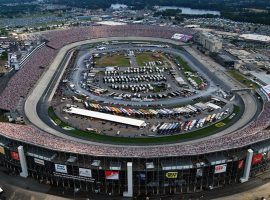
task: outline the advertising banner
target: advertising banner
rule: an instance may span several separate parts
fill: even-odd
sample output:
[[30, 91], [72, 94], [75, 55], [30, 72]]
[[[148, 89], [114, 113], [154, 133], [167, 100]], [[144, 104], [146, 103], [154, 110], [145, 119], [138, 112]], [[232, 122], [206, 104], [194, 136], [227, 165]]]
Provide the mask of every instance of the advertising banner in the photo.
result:
[[202, 177], [203, 175], [203, 169], [202, 168], [198, 168], [196, 172], [196, 176], [198, 177]]
[[255, 164], [261, 163], [263, 156], [262, 154], [255, 154], [257, 155], [253, 155], [252, 161], [252, 165], [257, 165]]
[[11, 154], [11, 158], [15, 160], [19, 160], [19, 156], [18, 152], [12, 151]]
[[60, 177], [68, 179], [77, 180], [85, 181], [93, 183], [94, 181], [95, 183], [95, 179], [91, 177], [76, 176], [63, 173], [55, 172], [53, 172], [53, 175], [57, 177]]
[[39, 158], [34, 158], [34, 162], [40, 165], [45, 165], [45, 164], [44, 160], [38, 159]]
[[244, 166], [244, 160], [239, 160], [238, 163], [238, 169], [242, 169]]
[[5, 151], [4, 147], [0, 146], [0, 154], [5, 154]]
[[107, 180], [118, 180], [119, 178], [119, 171], [105, 171], [105, 176]]
[[92, 177], [92, 173], [91, 169], [81, 168], [79, 168], [79, 176], [88, 177]]
[[176, 179], [178, 176], [178, 172], [167, 172], [166, 174], [166, 178], [171, 179]]
[[144, 173], [140, 173], [139, 176], [141, 181], [145, 181], [146, 179], [146, 174]]
[[58, 172], [63, 173], [67, 173], [67, 166], [66, 165], [56, 164], [55, 165], [55, 171]]
[[270, 151], [268, 151], [267, 154], [267, 160], [270, 160]]
[[215, 168], [214, 174], [215, 172], [215, 174], [220, 173], [226, 172], [227, 164], [223, 164], [221, 165], [216, 165]]

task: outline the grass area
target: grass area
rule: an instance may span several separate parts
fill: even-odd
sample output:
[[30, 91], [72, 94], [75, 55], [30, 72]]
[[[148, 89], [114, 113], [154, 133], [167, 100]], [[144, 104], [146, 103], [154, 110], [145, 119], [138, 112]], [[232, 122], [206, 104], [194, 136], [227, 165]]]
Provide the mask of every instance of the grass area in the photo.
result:
[[63, 128], [63, 127], [67, 127], [70, 126], [59, 119], [57, 115], [55, 113], [52, 107], [49, 107], [48, 112], [49, 117], [54, 121], [54, 123]]
[[154, 89], [153, 90], [154, 93], [158, 93], [162, 92], [166, 90], [166, 88], [161, 86], [153, 86]]
[[[188, 133], [169, 136], [158, 137], [146, 138], [136, 138], [108, 136], [109, 135], [98, 134], [94, 132], [89, 132], [81, 130], [73, 129], [68, 129], [71, 128], [71, 127], [65, 123], [60, 120], [56, 115], [53, 110], [51, 106], [48, 110], [49, 115], [52, 120], [61, 127], [67, 131], [70, 135], [93, 141], [102, 142], [122, 144], [142, 144], [153, 143], [151, 144], [158, 143], [170, 143], [183, 140], [189, 139], [193, 139], [202, 137], [210, 135], [215, 133], [219, 130], [223, 129], [229, 126], [232, 119], [230, 118], [231, 114], [224, 119], [220, 121], [202, 129], [198, 130]], [[235, 118], [241, 109], [237, 106], [234, 106], [234, 110], [233, 113], [235, 113]], [[220, 124], [222, 124], [221, 128]]]
[[202, 79], [197, 76], [192, 76], [194, 77], [190, 77], [199, 85], [203, 83]]
[[8, 72], [8, 69], [7, 71], [6, 67], [4, 67], [4, 66], [6, 62], [5, 61], [1, 61], [0, 59], [0, 78], [3, 72], [4, 73]]
[[0, 110], [0, 122], [8, 122], [8, 118], [4, 115], [6, 113], [4, 111]]
[[129, 58], [126, 57], [122, 54], [116, 54], [112, 55], [107, 55], [103, 56], [100, 58], [96, 60], [96, 65], [99, 66], [105, 67], [108, 66], [112, 66], [125, 67], [129, 67], [130, 65]]
[[4, 53], [0, 54], [0, 61], [7, 61], [8, 59], [8, 53], [6, 52], [2, 52]]
[[184, 73], [189, 72], [190, 72], [192, 73], [195, 75], [190, 77], [191, 78], [199, 85], [204, 82], [202, 80], [201, 78], [200, 78], [195, 74], [194, 73], [194, 71], [189, 65], [186, 61], [185, 61], [184, 61], [180, 56], [176, 57], [176, 60], [179, 65], [180, 63], [180, 65], [182, 69], [183, 74], [187, 79], [189, 76]]
[[[0, 35], [3, 36], [8, 36], [9, 32], [4, 28], [0, 27]], [[1, 22], [1, 17], [0, 20]]]
[[176, 59], [177, 61], [180, 65], [183, 70], [183, 72], [194, 72], [187, 62], [183, 60], [180, 56], [177, 56]]
[[234, 70], [230, 70], [228, 71], [230, 75], [238, 81], [242, 83], [246, 86], [251, 88], [256, 89], [259, 87], [256, 83], [246, 78], [241, 74], [238, 72]]
[[0, 122], [8, 122], [8, 120], [5, 116], [1, 115], [0, 116]]
[[164, 61], [164, 59], [161, 54], [160, 55], [159, 53], [160, 57], [157, 57], [153, 56], [153, 52], [145, 52], [137, 54], [136, 55], [136, 60], [138, 65], [140, 66], [144, 66], [146, 62], [157, 61], [159, 60]]
[[40, 27], [38, 26], [44, 27], [52, 25], [61, 25], [65, 23], [65, 21], [51, 21], [49, 22], [45, 22], [32, 24], [31, 27]]

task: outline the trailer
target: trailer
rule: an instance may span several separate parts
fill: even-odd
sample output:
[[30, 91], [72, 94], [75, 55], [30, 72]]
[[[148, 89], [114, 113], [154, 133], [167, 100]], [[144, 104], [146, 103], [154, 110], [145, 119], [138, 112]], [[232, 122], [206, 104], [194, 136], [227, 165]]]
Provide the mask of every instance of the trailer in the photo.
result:
[[208, 115], [207, 120], [206, 118], [206, 122], [210, 122], [211, 118], [212, 115]]
[[219, 117], [220, 120], [223, 116], [224, 114], [224, 112], [221, 112], [220, 116]]
[[221, 109], [221, 107], [217, 105], [210, 102], [206, 104], [208, 105], [207, 106], [210, 108], [212, 108], [216, 110], [219, 109]]
[[219, 114], [218, 112], [215, 118], [215, 120], [218, 120], [220, 116], [220, 112]]
[[184, 130], [187, 131], [188, 130], [190, 125], [191, 125], [192, 121], [189, 121], [186, 125]]
[[214, 118], [215, 118], [216, 114], [213, 114], [211, 117], [210, 122], [213, 122]]
[[190, 125], [188, 129], [191, 130], [193, 128], [197, 121], [195, 118]]
[[199, 119], [196, 125], [196, 128], [199, 128], [201, 123], [203, 119]]
[[206, 120], [206, 118], [202, 118], [204, 119], [200, 122], [200, 127], [204, 127], [203, 126]]
[[89, 105], [87, 101], [84, 102], [85, 108], [87, 108], [88, 110], [89, 106]]
[[190, 105], [185, 106], [194, 112], [197, 112], [197, 108], [194, 107]]

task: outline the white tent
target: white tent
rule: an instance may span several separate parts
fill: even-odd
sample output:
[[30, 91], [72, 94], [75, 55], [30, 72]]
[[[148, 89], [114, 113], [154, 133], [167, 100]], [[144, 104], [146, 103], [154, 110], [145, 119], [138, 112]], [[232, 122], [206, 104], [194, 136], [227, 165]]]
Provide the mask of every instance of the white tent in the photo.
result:
[[104, 113], [99, 112], [95, 111], [92, 111], [84, 109], [71, 107], [70, 109], [66, 109], [65, 112], [78, 115], [95, 118], [104, 120], [109, 121], [125, 124], [133, 126], [141, 127], [145, 127], [146, 125], [145, 121], [141, 120], [139, 120], [127, 117], [120, 116]]

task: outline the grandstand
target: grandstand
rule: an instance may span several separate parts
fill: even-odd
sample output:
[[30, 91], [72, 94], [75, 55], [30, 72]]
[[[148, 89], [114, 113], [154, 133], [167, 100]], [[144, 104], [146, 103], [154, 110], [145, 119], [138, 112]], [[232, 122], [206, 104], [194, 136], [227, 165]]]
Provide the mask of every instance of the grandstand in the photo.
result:
[[[239, 181], [244, 182], [257, 174], [269, 168], [270, 156], [270, 132], [269, 128], [270, 122], [270, 103], [265, 101], [262, 111], [258, 117], [244, 127], [234, 132], [224, 135], [210, 138], [206, 140], [179, 143], [156, 145], [124, 145], [104, 144], [93, 141], [85, 141], [81, 139], [73, 140], [50, 134], [30, 124], [22, 125], [0, 122], [0, 163], [24, 177], [31, 176], [39, 180], [45, 180], [51, 185], [77, 188], [92, 193], [116, 196], [125, 196], [129, 197], [140, 196], [171, 195], [176, 194], [201, 192], [210, 189], [224, 187], [230, 184], [239, 184]], [[23, 66], [12, 78], [0, 97], [0, 108], [4, 110], [15, 110], [18, 106], [19, 101], [26, 98], [32, 88], [41, 76], [55, 56], [58, 50], [68, 44], [84, 40], [88, 40], [96, 38], [138, 36], [171, 39], [174, 34], [179, 33], [187, 35], [193, 35], [193, 30], [183, 28], [159, 27], [132, 25], [120, 26], [101, 26], [78, 28], [73, 28], [45, 33], [43, 37], [49, 42], [37, 49], [24, 61]], [[143, 119], [125, 123], [138, 126], [143, 125]], [[98, 113], [83, 113], [92, 117]], [[119, 122], [127, 117], [113, 120]], [[102, 114], [101, 118], [105, 118], [109, 115]]]
[[4, 91], [0, 96], [0, 108], [4, 110], [12, 110], [16, 109], [19, 102], [21, 98], [25, 98], [27, 94], [31, 88], [38, 79], [44, 70], [44, 69], [50, 62], [53, 58], [56, 53], [56, 50], [68, 44], [80, 41], [93, 39], [98, 38], [115, 37], [119, 36], [124, 37], [130, 36], [147, 37], [155, 37], [164, 38], [170, 39], [173, 33], [178, 32], [182, 32], [186, 34], [192, 34], [195, 32], [189, 29], [183, 28], [168, 28], [153, 26], [127, 25], [125, 26], [98, 26], [78, 28], [70, 28], [65, 30], [61, 30], [53, 31], [45, 33], [42, 37], [47, 41], [46, 45], [42, 44], [32, 52], [31, 51], [31, 56], [29, 56], [21, 63], [24, 67], [16, 73], [14, 77], [12, 77]]

